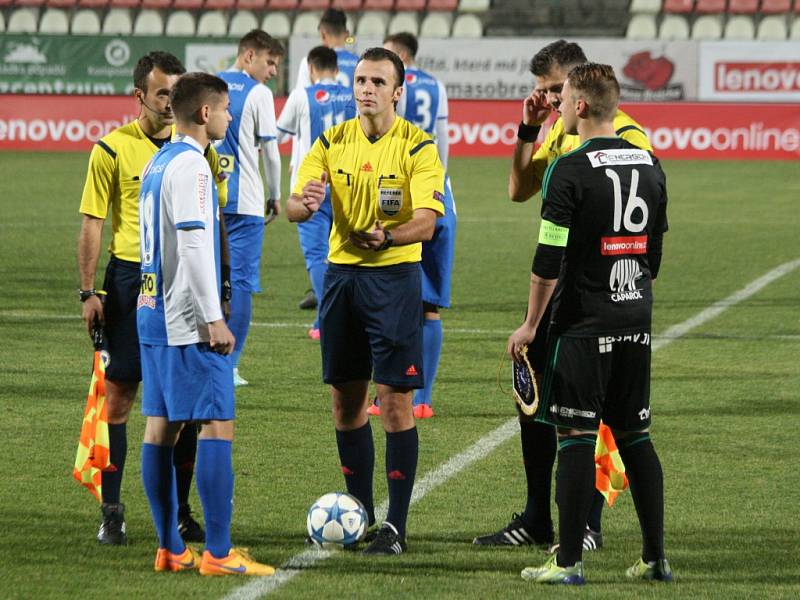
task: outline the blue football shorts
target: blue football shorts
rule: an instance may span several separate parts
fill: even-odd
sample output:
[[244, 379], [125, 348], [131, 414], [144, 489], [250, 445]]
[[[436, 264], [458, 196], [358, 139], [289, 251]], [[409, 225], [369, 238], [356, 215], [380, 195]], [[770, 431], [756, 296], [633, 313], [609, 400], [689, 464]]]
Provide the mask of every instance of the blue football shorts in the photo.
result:
[[260, 279], [260, 265], [265, 227], [263, 218], [249, 215], [233, 215], [225, 214], [224, 217], [227, 234], [231, 265], [231, 284], [233, 288], [256, 293], [261, 292]]
[[298, 223], [298, 234], [300, 245], [305, 261], [305, 265], [307, 272], [317, 265], [326, 264], [329, 246], [329, 240], [333, 218], [330, 197], [330, 188], [328, 188], [325, 199], [317, 212], [304, 222]]
[[436, 226], [432, 239], [422, 244], [422, 298], [424, 302], [441, 307], [450, 307], [451, 280], [454, 258], [457, 217], [451, 183], [448, 175], [445, 179], [445, 214], [436, 220]]

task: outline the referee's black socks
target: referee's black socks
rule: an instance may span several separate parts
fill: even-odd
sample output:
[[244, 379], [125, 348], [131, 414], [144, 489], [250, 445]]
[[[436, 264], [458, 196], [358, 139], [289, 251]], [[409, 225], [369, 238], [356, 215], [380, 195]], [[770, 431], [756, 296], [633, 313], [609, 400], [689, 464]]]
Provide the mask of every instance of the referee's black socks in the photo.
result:
[[624, 463], [630, 484], [630, 488], [639, 520], [643, 538], [642, 560], [648, 562], [664, 558], [664, 524], [663, 475], [661, 464], [650, 439], [649, 432], [637, 435], [635, 434], [617, 442], [620, 455]]
[[348, 493], [357, 498], [365, 506], [370, 526], [375, 522], [373, 492], [374, 444], [370, 424], [368, 420], [365, 425], [357, 429], [348, 431], [336, 431], [336, 437], [342, 471], [344, 475]]
[[581, 560], [584, 529], [594, 495], [595, 485], [595, 466], [594, 459], [596, 435], [592, 434], [564, 437], [559, 440], [559, 453], [556, 477], [556, 500], [559, 511], [559, 549], [557, 562], [559, 566], [569, 567]]
[[102, 496], [103, 502], [109, 504], [118, 504], [120, 500], [121, 485], [127, 453], [127, 430], [126, 423], [119, 424], [109, 424], [109, 442], [110, 460], [115, 469], [101, 472]]
[[415, 477], [418, 459], [419, 442], [417, 427], [402, 432], [386, 432], [386, 467], [389, 501], [389, 507], [386, 520], [394, 526], [403, 539], [406, 534], [406, 524]]
[[557, 451], [556, 427], [548, 424], [520, 419], [520, 425], [522, 454], [527, 486], [527, 502], [521, 518], [530, 529], [531, 534], [537, 542], [553, 542], [553, 527], [550, 506], [552, 473]]

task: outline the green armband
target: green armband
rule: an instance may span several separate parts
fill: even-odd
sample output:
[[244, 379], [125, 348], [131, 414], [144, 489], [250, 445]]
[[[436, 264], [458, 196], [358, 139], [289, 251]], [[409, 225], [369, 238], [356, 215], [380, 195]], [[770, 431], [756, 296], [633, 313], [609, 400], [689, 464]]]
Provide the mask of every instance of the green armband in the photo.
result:
[[538, 243], [552, 246], [565, 247], [567, 244], [569, 233], [569, 228], [561, 226], [546, 220], [542, 220], [539, 234]]

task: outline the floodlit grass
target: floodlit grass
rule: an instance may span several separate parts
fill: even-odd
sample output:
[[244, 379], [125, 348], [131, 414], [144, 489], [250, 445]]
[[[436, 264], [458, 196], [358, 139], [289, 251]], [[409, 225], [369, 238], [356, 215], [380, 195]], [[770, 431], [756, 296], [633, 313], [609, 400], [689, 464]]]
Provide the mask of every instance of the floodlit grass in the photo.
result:
[[[394, 559], [372, 559], [341, 553], [304, 571], [274, 595], [283, 598], [525, 598], [591, 594], [591, 598], [798, 598], [800, 589], [797, 455], [800, 365], [800, 270], [796, 270], [653, 355], [653, 438], [663, 460], [666, 483], [666, 544], [678, 583], [670, 588], [625, 581], [624, 570], [639, 556], [639, 531], [629, 494], [605, 515], [606, 548], [586, 556], [587, 591], [540, 589], [519, 579], [519, 569], [544, 559], [529, 549], [494, 550], [471, 547], [471, 538], [502, 526], [523, 507], [525, 483], [516, 436], [423, 498], [411, 511], [408, 554]], [[0, 552], [3, 598], [220, 598], [246, 582], [233, 578], [202, 578], [196, 574], [156, 574], [151, 571], [156, 542], [140, 480], [139, 457], [143, 420], [136, 411], [129, 425], [129, 453], [123, 490], [130, 544], [127, 548], [100, 548], [94, 539], [99, 519], [98, 504], [70, 477], [90, 369], [91, 347], [79, 317], [75, 247], [80, 220], [77, 210], [86, 168], [86, 154], [2, 154], [4, 211], [0, 224], [0, 363], [0, 432], [6, 448], [0, 466]], [[312, 315], [295, 307], [308, 286], [294, 226], [282, 219], [267, 228], [262, 275], [265, 292], [256, 298], [253, 326], [240, 370], [252, 385], [237, 392], [236, 487], [233, 538], [260, 559], [278, 565], [304, 549], [305, 509], [322, 493], [342, 488], [326, 387], [321, 384], [319, 346], [304, 336]], [[497, 368], [506, 337], [520, 322], [525, 308], [531, 258], [538, 227], [538, 201], [516, 206], [505, 198], [507, 160], [452, 159], [451, 168], [460, 221], [452, 308], [444, 313], [445, 343], [435, 400], [436, 418], [421, 423], [419, 478], [514, 416], [511, 400], [497, 388]], [[800, 257], [797, 165], [792, 163], [668, 163], [670, 228], [656, 291], [654, 335], [688, 318], [779, 265]], [[383, 436], [376, 434], [376, 497], [386, 498], [382, 476]]]

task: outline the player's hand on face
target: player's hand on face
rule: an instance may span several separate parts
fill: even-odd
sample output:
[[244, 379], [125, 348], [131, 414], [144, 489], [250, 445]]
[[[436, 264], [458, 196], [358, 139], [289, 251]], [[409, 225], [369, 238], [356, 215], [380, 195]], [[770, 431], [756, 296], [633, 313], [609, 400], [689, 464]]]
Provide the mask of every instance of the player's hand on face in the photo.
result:
[[382, 245], [386, 238], [383, 227], [380, 221], [376, 221], [374, 228], [370, 231], [353, 231], [349, 233], [349, 239], [352, 244], [359, 248], [367, 250], [376, 250]]
[[235, 338], [227, 326], [224, 320], [221, 319], [208, 324], [210, 338], [209, 345], [213, 351], [227, 356], [233, 352], [235, 343]]
[[303, 188], [302, 201], [303, 205], [311, 212], [317, 212], [325, 198], [327, 181], [328, 180], [327, 173], [323, 171], [319, 180], [312, 180], [305, 184]]
[[546, 91], [534, 89], [531, 93], [523, 102], [523, 115], [522, 119], [525, 124], [531, 126], [538, 126], [542, 124], [546, 121], [552, 110], [547, 101]]
[[536, 330], [530, 327], [526, 324], [524, 324], [511, 334], [508, 339], [507, 346], [507, 352], [514, 362], [520, 363], [524, 362], [523, 357], [524, 352], [523, 348], [532, 342], [535, 336]]
[[104, 323], [104, 314], [102, 301], [98, 295], [92, 295], [82, 305], [82, 317], [86, 325], [88, 334], [91, 338], [93, 335], [93, 325], [97, 319], [102, 326]]

